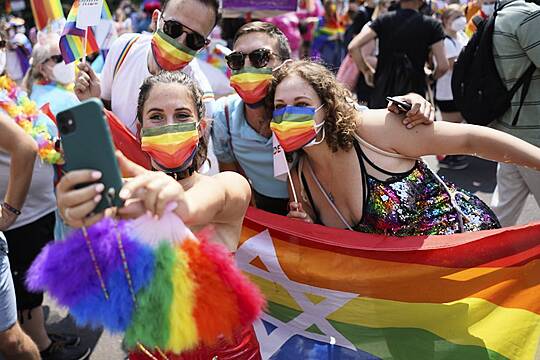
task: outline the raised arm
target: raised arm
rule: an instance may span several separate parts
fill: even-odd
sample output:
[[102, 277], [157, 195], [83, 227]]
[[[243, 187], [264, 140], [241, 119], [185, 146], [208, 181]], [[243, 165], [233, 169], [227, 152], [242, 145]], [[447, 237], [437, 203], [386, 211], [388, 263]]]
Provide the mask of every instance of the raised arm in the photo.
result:
[[359, 131], [367, 141], [383, 149], [411, 157], [418, 157], [426, 155], [449, 154], [467, 154], [495, 161], [515, 164], [540, 170], [540, 148], [530, 144], [520, 139], [507, 134], [487, 127], [465, 124], [458, 124], [446, 122], [435, 122], [431, 125], [419, 126], [409, 130], [399, 124], [394, 115], [382, 110], [364, 111]]
[[365, 74], [367, 73], [374, 74], [374, 69], [370, 65], [366, 63], [362, 54], [362, 47], [372, 40], [374, 40], [377, 36], [376, 32], [368, 26], [364, 26], [362, 30], [358, 35], [353, 38], [348, 47], [349, 52], [352, 58], [361, 72]]
[[15, 122], [4, 115], [0, 113], [0, 149], [11, 155], [10, 174], [7, 190], [3, 200], [8, 206], [2, 208], [2, 215], [0, 219], [0, 230], [6, 230], [16, 220], [17, 214], [9, 210], [9, 206], [17, 210], [21, 210], [25, 201], [32, 178], [33, 169], [37, 150], [37, 143], [19, 127]]

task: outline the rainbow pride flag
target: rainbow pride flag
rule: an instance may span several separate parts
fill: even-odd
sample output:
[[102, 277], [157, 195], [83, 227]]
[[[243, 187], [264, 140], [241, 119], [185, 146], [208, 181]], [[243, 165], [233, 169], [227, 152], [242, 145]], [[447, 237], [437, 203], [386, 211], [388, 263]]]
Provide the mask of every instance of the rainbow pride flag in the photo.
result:
[[[82, 58], [84, 55], [83, 47], [85, 32], [85, 30], [76, 27], [76, 22], [79, 4], [78, 0], [75, 0], [69, 14], [59, 43], [62, 56], [66, 64]], [[88, 31], [87, 38], [86, 55], [90, 55], [100, 50], [96, 40], [94, 29], [90, 26], [86, 31]]]
[[251, 208], [247, 214], [236, 259], [239, 266], [262, 290], [268, 302], [267, 310], [255, 326], [264, 359], [415, 359], [452, 359], [467, 360], [538, 359], [540, 330], [540, 223], [496, 230], [445, 236], [429, 236], [400, 238], [366, 234], [306, 224]]
[[30, 0], [32, 11], [36, 26], [40, 31], [47, 27], [48, 24], [56, 20], [58, 20], [64, 17], [64, 15], [60, 0]]
[[337, 21], [326, 22], [324, 18], [321, 18], [318, 27], [315, 32], [314, 37], [315, 35], [315, 41], [326, 41], [332, 38], [336, 38], [344, 35], [345, 29], [341, 22]]

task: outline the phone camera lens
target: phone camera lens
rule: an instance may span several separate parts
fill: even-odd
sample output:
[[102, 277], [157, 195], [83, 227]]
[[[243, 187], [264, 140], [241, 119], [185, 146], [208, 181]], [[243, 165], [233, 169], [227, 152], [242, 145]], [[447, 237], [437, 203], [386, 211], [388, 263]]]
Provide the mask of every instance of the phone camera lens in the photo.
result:
[[59, 129], [62, 134], [65, 135], [69, 134], [75, 131], [76, 125], [76, 123], [74, 119], [70, 117], [64, 116], [59, 118]]

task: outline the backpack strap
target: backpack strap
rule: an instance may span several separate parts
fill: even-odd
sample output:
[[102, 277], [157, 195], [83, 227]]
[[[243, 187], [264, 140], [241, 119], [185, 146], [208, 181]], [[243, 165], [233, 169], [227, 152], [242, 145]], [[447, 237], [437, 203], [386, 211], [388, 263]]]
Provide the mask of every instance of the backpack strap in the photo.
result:
[[229, 95], [226, 99], [224, 106], [224, 110], [227, 129], [227, 133], [229, 138], [229, 145], [231, 152], [240, 174], [244, 176], [245, 178], [249, 180], [245, 174], [246, 174], [240, 163], [236, 157], [234, 153], [234, 151], [231, 132], [231, 123], [229, 105], [230, 97]]
[[533, 74], [536, 70], [536, 66], [533, 62], [522, 76], [518, 80], [510, 90], [511, 96], [512, 98], [517, 91], [522, 85], [520, 100], [520, 104], [517, 112], [512, 122], [512, 126], [516, 125], [523, 105], [529, 89]]
[[231, 129], [230, 122], [229, 102], [229, 98], [227, 96], [226, 102], [225, 100], [224, 110], [226, 122], [228, 138], [229, 138], [229, 146], [232, 154], [236, 162], [236, 158], [234, 154], [231, 132], [230, 127]]
[[140, 37], [140, 35], [136, 35], [138, 36], [133, 37], [125, 46], [120, 54], [115, 65], [113, 73], [113, 81], [116, 76], [118, 72], [125, 60], [131, 48], [134, 44]]
[[475, 26], [478, 30], [478, 28], [480, 25], [485, 19], [478, 15], [477, 15], [473, 17], [471, 21]]

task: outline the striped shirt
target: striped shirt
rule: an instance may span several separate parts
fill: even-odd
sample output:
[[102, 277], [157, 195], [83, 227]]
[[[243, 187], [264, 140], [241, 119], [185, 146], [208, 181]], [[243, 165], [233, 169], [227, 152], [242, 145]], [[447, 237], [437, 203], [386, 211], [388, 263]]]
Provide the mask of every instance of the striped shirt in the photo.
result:
[[512, 106], [501, 118], [494, 122], [494, 127], [540, 147], [540, 6], [523, 0], [506, 0], [501, 3], [506, 5], [501, 9], [496, 18], [493, 41], [495, 62], [499, 73], [507, 88], [511, 88], [533, 62], [537, 68], [533, 75], [529, 90], [525, 99], [517, 124], [513, 126], [512, 122], [519, 107], [521, 95], [521, 89], [517, 91], [512, 100]]

